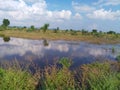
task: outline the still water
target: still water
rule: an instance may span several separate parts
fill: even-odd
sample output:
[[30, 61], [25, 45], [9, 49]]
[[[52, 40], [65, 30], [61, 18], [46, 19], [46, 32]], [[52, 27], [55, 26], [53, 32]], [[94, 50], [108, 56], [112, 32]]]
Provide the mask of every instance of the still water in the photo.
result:
[[[24, 63], [28, 62], [32, 62], [36, 63], [41, 67], [45, 66], [47, 64], [52, 64], [53, 62], [54, 61], [59, 59], [63, 57], [67, 57], [71, 59], [73, 62], [73, 63], [72, 67], [76, 67], [82, 64], [90, 63], [96, 61], [96, 60], [100, 61], [105, 60], [115, 60], [117, 55], [119, 55], [120, 53], [120, 44], [111, 45], [105, 44], [100, 45], [87, 43], [86, 42], [68, 41], [59, 40], [55, 41], [49, 40], [31, 40], [19, 38], [10, 38], [12, 39], [8, 42], [4, 42], [4, 41], [1, 37], [0, 39], [0, 62], [3, 61], [9, 61], [16, 60], [20, 61]], [[114, 51], [113, 49], [114, 47]]]

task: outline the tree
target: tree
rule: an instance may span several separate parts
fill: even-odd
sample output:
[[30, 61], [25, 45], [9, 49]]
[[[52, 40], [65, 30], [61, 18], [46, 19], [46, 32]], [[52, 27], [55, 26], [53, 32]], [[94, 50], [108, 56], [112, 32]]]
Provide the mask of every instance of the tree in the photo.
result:
[[57, 30], [59, 30], [59, 27], [57, 27]]
[[97, 31], [98, 30], [94, 29], [93, 28], [92, 33], [97, 33]]
[[31, 25], [30, 29], [33, 31], [34, 29], [35, 31], [35, 29], [34, 25]]
[[86, 30], [82, 29], [81, 33], [82, 31], [82, 35], [88, 35], [90, 33]]
[[44, 24], [44, 26], [40, 28], [43, 29], [44, 34], [47, 30], [49, 26], [49, 24]]
[[58, 27], [52, 31], [55, 33], [58, 33], [59, 29], [59, 27]]
[[107, 34], [116, 34], [116, 32], [112, 31], [108, 31]]
[[7, 27], [9, 24], [10, 26], [10, 21], [7, 19], [3, 19], [3, 23], [2, 26]]

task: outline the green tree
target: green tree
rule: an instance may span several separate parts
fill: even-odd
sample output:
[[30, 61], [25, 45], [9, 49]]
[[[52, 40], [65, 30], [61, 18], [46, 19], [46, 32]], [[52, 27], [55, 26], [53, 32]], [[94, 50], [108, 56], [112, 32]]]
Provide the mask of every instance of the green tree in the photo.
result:
[[98, 30], [94, 29], [92, 31], [93, 35], [95, 33], [97, 33], [97, 31]]
[[34, 25], [31, 25], [30, 29], [33, 31], [34, 29], [35, 31], [35, 29]]
[[42, 29], [44, 33], [48, 30], [49, 24], [44, 24], [44, 26], [40, 28]]
[[108, 31], [107, 34], [116, 34], [116, 32], [112, 31]]
[[10, 26], [10, 21], [7, 19], [3, 19], [3, 23], [2, 26], [7, 27], [9, 24]]
[[88, 35], [90, 33], [86, 30], [82, 29], [81, 33], [82, 31], [82, 35]]
[[59, 27], [57, 27], [57, 30], [59, 30]]

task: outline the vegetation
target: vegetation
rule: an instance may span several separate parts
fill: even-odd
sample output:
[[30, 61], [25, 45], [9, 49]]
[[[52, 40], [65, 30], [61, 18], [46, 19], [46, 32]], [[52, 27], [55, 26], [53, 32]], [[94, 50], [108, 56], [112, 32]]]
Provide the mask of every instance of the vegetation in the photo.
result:
[[28, 29], [24, 29], [22, 28], [21, 30], [15, 29], [10, 28], [10, 30], [4, 30], [0, 31], [0, 35], [2, 35], [12, 37], [24, 38], [33, 39], [46, 39], [50, 40], [48, 39], [55, 40], [69, 40], [80, 41], [84, 41], [92, 43], [100, 44], [104, 43], [108, 44], [109, 43], [113, 44], [114, 43], [120, 43], [120, 34], [112, 34], [102, 33], [98, 33], [98, 36], [96, 36], [89, 33], [91, 32], [83, 31], [81, 32], [80, 30], [79, 32], [77, 31], [73, 32], [68, 30], [67, 32], [65, 31], [59, 30], [59, 32], [55, 33], [53, 33], [53, 30], [47, 30], [47, 32], [45, 33], [41, 31], [43, 30], [35, 30], [30, 33], [26, 30]]
[[34, 25], [31, 25], [30, 29], [33, 31], [34, 29], [35, 31], [35, 29]]
[[27, 72], [19, 70], [11, 69], [6, 70], [1, 68], [0, 69], [0, 89], [3, 90], [35, 90], [35, 79], [32, 77], [34, 76], [32, 76]]
[[120, 90], [120, 63], [118, 62], [106, 61], [101, 63], [99, 62], [95, 62], [91, 64], [82, 65], [73, 71], [69, 69], [72, 64], [71, 60], [70, 60], [67, 58], [63, 58], [53, 65], [47, 66], [41, 71], [43, 72], [38, 71], [34, 74], [32, 74], [28, 73], [28, 71], [20, 69], [9, 68], [8, 70], [0, 68], [0, 89], [3, 90], [15, 90], [19, 88], [19, 90]]
[[43, 45], [46, 46], [50, 45], [49, 44], [45, 38], [43, 41]]
[[116, 32], [112, 31], [108, 31], [107, 34], [116, 34]]
[[48, 30], [49, 24], [44, 24], [44, 26], [40, 28], [42, 29], [44, 33]]
[[120, 56], [119, 54], [116, 58], [119, 63], [120, 61]]
[[7, 19], [3, 19], [3, 23], [2, 26], [7, 27], [10, 23], [11, 22]]
[[[17, 90], [19, 87], [19, 90], [120, 90], [120, 55], [118, 55], [115, 59], [119, 62], [114, 62], [106, 61], [101, 63], [99, 62], [95, 62], [91, 64], [89, 64], [83, 65], [73, 71], [69, 69], [72, 64], [71, 60], [67, 58], [62, 58], [60, 61], [53, 65], [47, 66], [41, 71], [37, 71], [34, 75], [30, 73], [25, 70], [17, 70], [13, 68], [6, 69], [4, 68], [0, 68], [0, 89], [3, 90]], [[2, 39], [5, 41], [9, 41], [11, 36], [12, 37], [17, 37], [35, 39], [43, 39], [43, 45], [48, 46], [49, 44], [46, 39], [59, 40], [57, 39], [68, 40], [77, 40], [100, 44], [103, 43], [120, 43], [120, 33], [117, 33], [113, 31], [104, 32], [94, 29], [90, 32], [86, 30], [82, 29], [83, 30], [71, 30], [73, 29], [67, 30], [59, 30], [58, 26], [54, 31], [52, 30], [48, 30], [49, 24], [44, 24], [40, 29], [36, 29], [33, 25], [31, 27], [27, 28], [26, 26], [22, 27], [18, 27], [14, 26], [13, 27], [9, 27], [10, 21], [7, 19], [3, 19], [3, 23], [0, 27], [0, 36], [4, 38]], [[112, 51], [114, 54], [115, 50], [113, 46]], [[33, 31], [30, 34], [29, 31]]]
[[[81, 68], [82, 72], [83, 73], [79, 75], [78, 78], [78, 79], [81, 83], [81, 90], [89, 90], [87, 89], [92, 90], [119, 90], [120, 88], [120, 78], [119, 80], [120, 76], [120, 71], [119, 73], [120, 64], [118, 63], [107, 62], [101, 63], [96, 62], [96, 63], [85, 65], [84, 64]], [[83, 78], [80, 78], [81, 77]]]
[[8, 42], [10, 39], [10, 37], [6, 36], [3, 37], [4, 42]]
[[43, 77], [40, 83], [41, 87], [38, 88], [41, 90], [74, 90], [75, 89], [75, 85], [73, 84], [75, 84], [73, 76], [71, 73], [72, 72], [68, 69], [70, 68], [65, 66], [67, 65], [63, 62], [68, 59], [64, 58], [60, 60], [62, 61], [61, 62], [63, 66], [61, 69], [57, 68], [57, 66], [55, 65], [47, 67], [46, 67], [44, 72]]
[[[84, 29], [80, 30], [66, 29], [68, 30], [60, 30], [58, 26], [56, 29], [51, 30], [49, 29], [48, 31], [49, 24], [47, 24], [47, 23], [43, 25], [40, 29], [36, 28], [32, 25], [30, 25], [32, 26], [27, 28], [26, 26], [22, 27], [12, 26], [13, 27], [7, 26], [11, 23], [10, 22], [8, 19], [4, 19], [3, 22], [3, 23], [0, 27], [0, 35], [2, 35], [12, 37], [26, 38], [33, 39], [44, 39], [61, 40], [71, 40], [84, 41], [92, 43], [100, 44], [105, 43], [120, 43], [120, 33], [117, 33], [113, 31], [104, 32], [96, 30], [97, 29], [93, 29], [90, 33], [89, 31]], [[29, 33], [30, 32], [32, 33]]]

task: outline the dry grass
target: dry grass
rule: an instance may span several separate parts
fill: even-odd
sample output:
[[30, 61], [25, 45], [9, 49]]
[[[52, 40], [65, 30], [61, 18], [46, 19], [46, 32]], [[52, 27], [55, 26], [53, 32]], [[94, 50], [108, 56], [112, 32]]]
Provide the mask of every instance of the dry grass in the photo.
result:
[[117, 38], [112, 35], [109, 35], [105, 34], [105, 35], [100, 37], [96, 37], [92, 35], [82, 35], [81, 32], [77, 32], [77, 34], [75, 35], [71, 35], [71, 33], [69, 32], [60, 31], [57, 33], [53, 33], [53, 31], [51, 30], [49, 30], [45, 33], [41, 32], [43, 31], [38, 31], [28, 32], [24, 30], [3, 30], [5, 31], [0, 31], [0, 34], [4, 34], [6, 36], [21, 38], [34, 39], [43, 39], [58, 40], [64, 40], [79, 41], [85, 41], [91, 43], [101, 44], [106, 43], [106, 44], [111, 43], [109, 44], [113, 43], [111, 44], [116, 43], [120, 43], [120, 34]]

